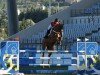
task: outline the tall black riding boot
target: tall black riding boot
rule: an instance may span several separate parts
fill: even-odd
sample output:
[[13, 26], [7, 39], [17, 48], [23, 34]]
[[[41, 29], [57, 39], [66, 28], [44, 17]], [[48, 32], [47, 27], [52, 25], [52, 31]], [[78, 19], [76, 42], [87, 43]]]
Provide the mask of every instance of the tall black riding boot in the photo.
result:
[[44, 38], [48, 38], [48, 36], [50, 32], [51, 29], [49, 29], [48, 31], [47, 29], [46, 36], [45, 34]]

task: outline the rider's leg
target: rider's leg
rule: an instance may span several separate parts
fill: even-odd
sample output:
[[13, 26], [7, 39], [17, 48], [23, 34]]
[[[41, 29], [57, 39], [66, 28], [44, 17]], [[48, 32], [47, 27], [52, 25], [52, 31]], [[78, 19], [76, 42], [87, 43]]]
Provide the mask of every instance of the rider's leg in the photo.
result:
[[44, 38], [47, 38], [49, 34], [51, 29], [49, 29], [48, 31], [47, 29], [46, 36], [45, 34]]

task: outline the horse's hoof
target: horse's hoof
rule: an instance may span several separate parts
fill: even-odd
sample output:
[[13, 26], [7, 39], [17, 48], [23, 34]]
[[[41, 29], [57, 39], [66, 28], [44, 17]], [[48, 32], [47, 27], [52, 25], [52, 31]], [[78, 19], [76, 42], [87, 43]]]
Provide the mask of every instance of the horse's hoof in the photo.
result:
[[50, 68], [50, 64], [48, 67]]
[[45, 66], [41, 66], [44, 68], [45, 68]]

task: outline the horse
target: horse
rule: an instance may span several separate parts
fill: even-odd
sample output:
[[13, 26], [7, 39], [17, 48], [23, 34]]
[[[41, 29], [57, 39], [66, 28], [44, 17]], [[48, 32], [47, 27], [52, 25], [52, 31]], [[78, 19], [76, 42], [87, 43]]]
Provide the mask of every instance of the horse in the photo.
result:
[[[53, 51], [54, 50], [54, 46], [56, 43], [60, 43], [61, 42], [62, 32], [63, 28], [63, 24], [58, 25], [60, 26], [54, 26], [51, 30], [50, 34], [49, 34], [48, 38], [44, 38], [42, 41], [42, 49], [45, 50]], [[49, 58], [52, 54], [52, 52], [49, 52], [48, 55]], [[42, 57], [44, 57], [44, 53], [46, 52], [43, 52]], [[48, 65], [50, 60], [50, 58], [48, 61]], [[43, 64], [43, 61], [42, 62]]]

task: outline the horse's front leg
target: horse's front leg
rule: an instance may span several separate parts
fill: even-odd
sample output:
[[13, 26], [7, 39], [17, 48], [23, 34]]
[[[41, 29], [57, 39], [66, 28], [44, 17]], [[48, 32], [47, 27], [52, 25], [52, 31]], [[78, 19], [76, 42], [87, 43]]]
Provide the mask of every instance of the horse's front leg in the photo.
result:
[[[43, 40], [42, 46], [42, 50], [44, 51], [46, 47], [45, 42]], [[42, 57], [44, 57], [45, 53], [45, 52], [40, 52], [42, 53]], [[43, 58], [42, 61], [42, 65], [44, 61], [44, 60]]]
[[[48, 57], [51, 57], [52, 53], [51, 51], [48, 55]], [[48, 65], [50, 63], [50, 59], [48, 59]]]

